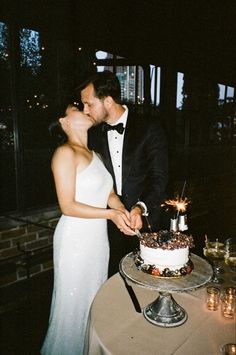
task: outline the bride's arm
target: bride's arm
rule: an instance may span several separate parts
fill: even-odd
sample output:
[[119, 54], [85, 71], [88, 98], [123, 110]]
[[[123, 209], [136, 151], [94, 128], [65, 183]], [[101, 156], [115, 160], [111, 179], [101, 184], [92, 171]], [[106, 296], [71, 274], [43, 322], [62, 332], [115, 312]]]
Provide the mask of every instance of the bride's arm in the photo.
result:
[[123, 212], [127, 213], [128, 218], [129, 217], [129, 213], [126, 209], [124, 205], [121, 201], [120, 199], [114, 191], [115, 190], [112, 190], [108, 198], [108, 205], [111, 209], [112, 208], [123, 211]]
[[52, 161], [52, 170], [54, 178], [57, 196], [59, 205], [63, 214], [74, 217], [87, 218], [94, 218], [109, 219], [113, 221], [117, 226], [120, 229], [126, 234], [133, 235], [133, 231], [129, 228], [130, 222], [126, 214], [121, 210], [113, 208], [109, 209], [97, 207], [78, 202], [75, 199], [76, 173], [76, 168], [78, 163], [75, 159], [74, 151], [69, 146], [61, 146], [55, 151]]

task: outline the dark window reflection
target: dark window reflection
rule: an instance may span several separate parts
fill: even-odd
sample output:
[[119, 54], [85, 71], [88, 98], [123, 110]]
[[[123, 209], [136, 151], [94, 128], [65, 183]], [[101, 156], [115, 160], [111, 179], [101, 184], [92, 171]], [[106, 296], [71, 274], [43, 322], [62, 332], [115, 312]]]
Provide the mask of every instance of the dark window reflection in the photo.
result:
[[21, 29], [19, 33], [20, 39], [20, 64], [18, 76], [18, 81], [20, 89], [18, 95], [19, 108], [18, 112], [19, 134], [21, 145], [20, 151], [21, 155], [22, 173], [21, 190], [23, 193], [22, 199], [23, 209], [45, 205], [51, 201], [54, 190], [52, 184], [50, 170], [51, 148], [48, 130], [49, 122], [53, 119], [54, 115], [52, 106], [54, 93], [53, 86], [54, 81], [52, 80], [55, 69], [50, 67], [46, 59], [50, 48], [49, 43], [42, 45], [42, 41], [41, 32], [37, 32], [31, 29]]
[[0, 199], [1, 203], [0, 207], [0, 211], [13, 210], [16, 208], [16, 180], [15, 157], [15, 141], [13, 125], [11, 94], [12, 90], [11, 84], [10, 57], [10, 53], [9, 28], [7, 24], [0, 22], [0, 99]]
[[72, 102], [73, 91], [77, 84], [73, 46], [69, 40], [51, 41], [51, 34], [22, 27], [19, 31], [15, 25], [11, 27], [6, 23], [0, 22], [0, 147], [0, 212], [5, 214], [14, 211], [21, 213], [31, 209], [45, 207], [56, 202], [55, 190], [50, 167], [52, 153], [57, 143], [49, 136], [48, 126], [61, 115], [67, 104]]
[[12, 122], [12, 117], [11, 113], [12, 111], [10, 99], [10, 82], [9, 77], [10, 73], [9, 70], [10, 66], [9, 57], [9, 35], [8, 26], [4, 23], [0, 22], [0, 76], [1, 80], [0, 87], [0, 144], [1, 150], [10, 150], [14, 147], [14, 142]]
[[39, 73], [41, 65], [41, 61], [42, 57], [40, 53], [41, 52], [40, 41], [39, 33], [33, 30], [27, 29], [22, 29], [20, 32], [20, 46], [21, 54], [20, 65], [28, 69], [32, 72], [33, 75], [37, 75]]
[[177, 80], [176, 120], [176, 140], [177, 144], [184, 144], [188, 146], [199, 146], [209, 144], [213, 144], [211, 145], [233, 142], [234, 138], [234, 119], [235, 111], [234, 88], [213, 82], [203, 77], [199, 74], [199, 77], [195, 77], [178, 73]]
[[0, 23], [0, 59], [3, 61], [7, 61], [9, 56], [8, 39], [9, 34], [8, 33], [8, 28], [6, 24], [1, 22]]

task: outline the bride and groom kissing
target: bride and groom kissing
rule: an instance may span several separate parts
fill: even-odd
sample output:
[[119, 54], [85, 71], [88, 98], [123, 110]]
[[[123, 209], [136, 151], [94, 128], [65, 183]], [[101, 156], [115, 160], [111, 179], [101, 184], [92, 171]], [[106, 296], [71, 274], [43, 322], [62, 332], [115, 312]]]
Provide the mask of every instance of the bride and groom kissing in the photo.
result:
[[48, 331], [41, 352], [43, 354], [81, 354], [86, 353], [84, 342], [90, 306], [99, 288], [107, 278], [118, 271], [120, 259], [138, 245], [135, 229], [145, 228], [141, 215], [148, 210], [150, 224], [157, 229], [160, 224], [160, 206], [165, 196], [168, 164], [167, 151], [167, 144], [164, 132], [158, 121], [149, 117], [140, 117], [130, 111], [127, 106], [121, 104], [121, 93], [119, 79], [112, 72], [99, 72], [87, 79], [79, 88], [83, 108], [83, 112], [72, 106], [68, 107], [65, 117], [59, 119], [60, 125], [67, 138], [67, 142], [55, 150], [52, 160], [52, 168], [58, 200], [62, 213], [54, 235], [54, 287]]

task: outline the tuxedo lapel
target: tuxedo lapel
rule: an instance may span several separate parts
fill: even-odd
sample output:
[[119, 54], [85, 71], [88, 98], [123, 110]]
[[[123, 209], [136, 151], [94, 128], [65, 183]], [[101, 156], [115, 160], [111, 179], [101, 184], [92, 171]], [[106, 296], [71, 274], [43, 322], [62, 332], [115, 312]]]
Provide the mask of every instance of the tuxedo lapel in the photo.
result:
[[124, 134], [125, 134], [124, 139], [123, 145], [122, 162], [122, 186], [124, 186], [126, 180], [129, 174], [130, 170], [132, 166], [133, 154], [136, 145], [136, 141], [135, 136], [136, 138], [135, 122], [134, 118], [132, 116], [128, 115], [128, 117]]
[[110, 153], [107, 136], [107, 132], [102, 130], [102, 145], [103, 149], [102, 154], [104, 161], [104, 163], [108, 171], [109, 171], [113, 178], [114, 184], [114, 188], [115, 192], [117, 191], [115, 177], [114, 171], [111, 159]]
[[[135, 119], [129, 113], [124, 133], [124, 137], [122, 157], [122, 187], [123, 187], [129, 174], [132, 167], [133, 153], [135, 149], [136, 145], [136, 128]], [[103, 130], [101, 126], [101, 133], [102, 143], [101, 145], [102, 149], [101, 154], [103, 157], [104, 163], [106, 167], [111, 174], [113, 178], [114, 182], [114, 190], [117, 191], [116, 187], [115, 176], [112, 163], [108, 142], [107, 136], [107, 132]]]

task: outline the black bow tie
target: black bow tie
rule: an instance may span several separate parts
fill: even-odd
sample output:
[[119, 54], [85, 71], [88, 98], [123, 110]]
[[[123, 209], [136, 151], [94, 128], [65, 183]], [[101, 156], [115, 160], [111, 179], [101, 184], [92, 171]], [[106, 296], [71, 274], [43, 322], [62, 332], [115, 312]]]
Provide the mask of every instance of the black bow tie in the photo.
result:
[[116, 125], [110, 125], [106, 123], [104, 123], [103, 127], [103, 131], [105, 131], [116, 130], [119, 134], [123, 134], [124, 130], [124, 127], [122, 123], [120, 123]]

